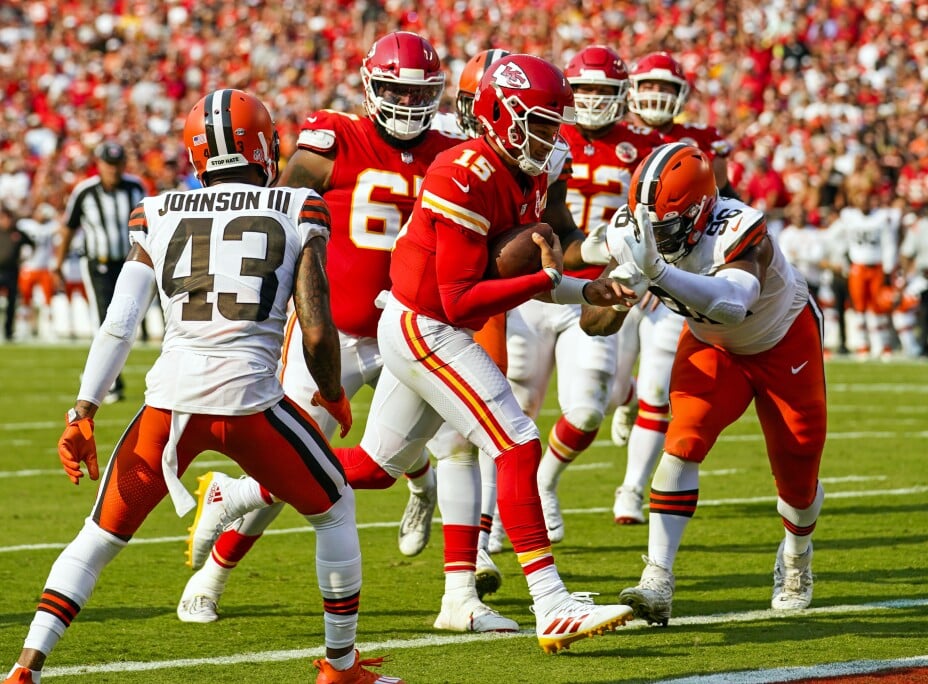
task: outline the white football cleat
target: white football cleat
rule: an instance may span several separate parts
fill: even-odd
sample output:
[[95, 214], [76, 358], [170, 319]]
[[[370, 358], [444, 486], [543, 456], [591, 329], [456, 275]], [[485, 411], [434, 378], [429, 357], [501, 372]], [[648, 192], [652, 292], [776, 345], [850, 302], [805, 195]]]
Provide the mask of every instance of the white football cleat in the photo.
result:
[[198, 478], [198, 487], [196, 491], [198, 502], [195, 519], [189, 530], [186, 553], [187, 559], [186, 564], [196, 570], [201, 568], [210, 554], [213, 546], [223, 532], [236, 526], [248, 510], [240, 502], [240, 497], [234, 496], [234, 490], [241, 480], [232, 478], [220, 472], [208, 472]]
[[498, 568], [491, 558], [488, 552], [482, 548], [478, 548], [477, 553], [475, 580], [475, 585], [478, 597], [482, 600], [485, 595], [492, 594], [499, 590], [502, 583], [502, 577]]
[[424, 550], [430, 538], [433, 516], [437, 501], [437, 482], [434, 468], [430, 468], [428, 472], [429, 476], [424, 491], [415, 491], [411, 481], [407, 481], [410, 494], [408, 502], [400, 522], [398, 537], [398, 546], [402, 554], [408, 556], [416, 556]]
[[187, 623], [209, 623], [218, 620], [218, 603], [212, 598], [203, 594], [198, 594], [188, 598], [182, 598], [177, 607], [177, 615], [180, 621]]
[[547, 653], [555, 653], [560, 650], [569, 648], [570, 644], [580, 639], [604, 634], [608, 630], [613, 630], [631, 620], [633, 616], [632, 609], [624, 605], [597, 605], [593, 603], [590, 593], [573, 593], [545, 612], [540, 614], [532, 607], [536, 615], [536, 634], [541, 648]]
[[516, 622], [499, 614], [499, 613], [483, 603], [475, 596], [458, 597], [445, 594], [442, 599], [442, 605], [441, 610], [433, 626], [437, 629], [465, 632], [519, 632], [519, 627]]
[[773, 610], [795, 610], [808, 608], [811, 603], [813, 592], [813, 577], [811, 567], [813, 552], [811, 541], [805, 554], [798, 556], [791, 555], [784, 552], [785, 541], [781, 541], [777, 554], [774, 570], [774, 585], [771, 606]]
[[564, 522], [556, 490], [545, 488], [547, 487], [539, 487], [539, 492], [543, 514], [547, 530], [548, 538], [551, 543], [558, 543], [564, 540]]
[[648, 624], [656, 623], [662, 626], [666, 626], [671, 615], [672, 602], [675, 585], [675, 578], [671, 571], [654, 563], [646, 556], [641, 556], [646, 565], [638, 585], [634, 587], [624, 589], [620, 594], [619, 601], [633, 609], [635, 617], [646, 620]]
[[643, 490], [637, 487], [623, 487], [616, 488], [613, 510], [614, 518], [616, 524], [628, 525], [626, 524], [641, 524], [645, 523], [643, 511]]

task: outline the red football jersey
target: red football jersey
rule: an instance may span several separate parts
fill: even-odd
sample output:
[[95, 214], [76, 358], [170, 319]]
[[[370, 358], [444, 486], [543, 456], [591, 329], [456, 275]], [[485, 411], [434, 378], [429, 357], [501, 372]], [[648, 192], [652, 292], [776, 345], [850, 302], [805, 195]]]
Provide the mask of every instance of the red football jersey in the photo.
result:
[[459, 327], [479, 330], [490, 315], [511, 309], [539, 293], [550, 289], [551, 281], [544, 272], [508, 279], [484, 280], [488, 258], [487, 241], [496, 235], [514, 226], [538, 222], [545, 206], [548, 179], [545, 173], [535, 177], [513, 173], [483, 138], [464, 142], [439, 155], [429, 168], [407, 229], [397, 241], [391, 267], [394, 296], [411, 310]]
[[674, 123], [670, 129], [662, 134], [665, 142], [680, 142], [696, 146], [711, 157], [728, 157], [733, 149], [731, 143], [722, 137], [718, 130], [714, 127], [702, 124], [690, 123]]
[[391, 253], [400, 229], [409, 217], [425, 172], [438, 153], [461, 141], [436, 131], [428, 131], [421, 142], [409, 150], [400, 150], [388, 144], [378, 132], [370, 119], [329, 111], [319, 111], [305, 120], [298, 141], [298, 147], [322, 154], [334, 154], [334, 163], [328, 188], [323, 194], [331, 214], [331, 237], [328, 245], [327, 270], [333, 319], [337, 329], [353, 335], [375, 337], [380, 312], [373, 304], [380, 291], [391, 289], [389, 273]]
[[[653, 148], [665, 142], [659, 133], [650, 128], [631, 125], [621, 122], [616, 125], [602, 138], [588, 141], [575, 126], [562, 126], [561, 133], [570, 146], [572, 161], [572, 175], [568, 182], [566, 202], [578, 227], [586, 233], [600, 223], [608, 222], [618, 209], [627, 202], [631, 177], [635, 169]], [[602, 265], [566, 273], [578, 277], [597, 278], [602, 271]]]

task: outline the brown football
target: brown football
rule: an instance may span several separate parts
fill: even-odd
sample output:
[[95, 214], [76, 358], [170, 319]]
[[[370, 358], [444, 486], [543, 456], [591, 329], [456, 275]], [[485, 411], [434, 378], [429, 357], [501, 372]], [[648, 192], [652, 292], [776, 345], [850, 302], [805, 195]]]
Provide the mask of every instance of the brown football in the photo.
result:
[[554, 231], [548, 223], [533, 223], [514, 227], [506, 230], [491, 238], [488, 244], [489, 257], [486, 273], [487, 278], [508, 278], [535, 273], [541, 269], [540, 248], [533, 242], [531, 235], [536, 231], [546, 238], [549, 244], [554, 244]]

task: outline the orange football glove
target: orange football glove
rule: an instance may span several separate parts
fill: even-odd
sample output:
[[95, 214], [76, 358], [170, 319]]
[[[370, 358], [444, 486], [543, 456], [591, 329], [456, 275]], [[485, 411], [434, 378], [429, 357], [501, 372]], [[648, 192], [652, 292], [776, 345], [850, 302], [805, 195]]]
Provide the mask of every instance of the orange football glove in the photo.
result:
[[96, 447], [93, 434], [94, 426], [92, 418], [86, 417], [76, 419], [68, 423], [58, 443], [58, 452], [61, 463], [70, 480], [76, 485], [83, 476], [80, 466], [82, 462], [86, 464], [88, 474], [91, 480], [97, 480], [99, 476]]
[[339, 397], [333, 401], [326, 400], [318, 390], [314, 393], [311, 403], [315, 406], [321, 406], [331, 415], [335, 418], [340, 427], [340, 437], [345, 437], [351, 429], [353, 420], [350, 403], [346, 396], [344, 389], [341, 387]]

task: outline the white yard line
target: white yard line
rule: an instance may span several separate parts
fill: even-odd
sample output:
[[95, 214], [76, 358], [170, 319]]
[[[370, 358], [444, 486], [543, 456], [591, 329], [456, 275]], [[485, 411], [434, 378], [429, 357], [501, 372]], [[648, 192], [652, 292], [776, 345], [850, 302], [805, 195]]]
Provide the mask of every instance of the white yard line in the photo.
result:
[[[100, 665], [51, 667], [43, 671], [43, 679], [79, 675], [109, 673], [152, 671], [207, 665], [222, 666], [244, 663], [276, 662], [317, 658], [324, 654], [324, 648], [256, 652], [206, 658], [192, 658], [145, 662], [118, 662]], [[670, 680], [666, 680], [661, 684], [714, 684], [723, 682], [734, 684], [769, 684], [814, 676], [828, 676], [838, 674], [857, 674], [896, 667], [928, 665], [928, 655], [898, 660], [876, 661], [860, 661], [856, 663], [826, 664], [796, 668], [779, 668], [774, 670], [745, 672]], [[900, 599], [893, 601], [813, 608], [802, 611], [779, 613], [769, 610], [673, 618], [668, 629], [672, 629], [674, 625], [713, 625], [793, 619], [819, 615], [845, 614], [928, 606], [928, 599]], [[470, 643], [510, 638], [535, 637], [534, 630], [524, 630], [516, 634], [463, 634], [455, 635], [439, 634], [407, 640], [395, 639], [378, 642], [359, 643], [358, 647], [362, 652], [371, 653]], [[626, 631], [649, 628], [642, 621], [635, 621], [617, 631], [616, 638]]]
[[[892, 489], [851, 491], [828, 491], [827, 498], [834, 499], [868, 498], [880, 496], [906, 496], [928, 492], [928, 486], [916, 486], [916, 487]], [[762, 503], [775, 503], [778, 499], [774, 496], [718, 499], [699, 500], [699, 507], [708, 507]], [[68, 544], [64, 542], [48, 542], [48, 543], [7, 546], [0, 546], [0, 553], [30, 552], [37, 550], [62, 549]], [[187, 536], [169, 536], [171, 537], [134, 538], [130, 541], [130, 545], [144, 545], [170, 543], [186, 542]], [[611, 508], [601, 507], [589, 508], [565, 508], [562, 512], [569, 515], [581, 515], [611, 513]], [[289, 528], [266, 530], [264, 534], [269, 536], [280, 535], [301, 534], [313, 531], [309, 525]], [[398, 527], [399, 521], [359, 523], [357, 529], [391, 528]], [[441, 525], [441, 519], [436, 516], [433, 520], [433, 525]]]

